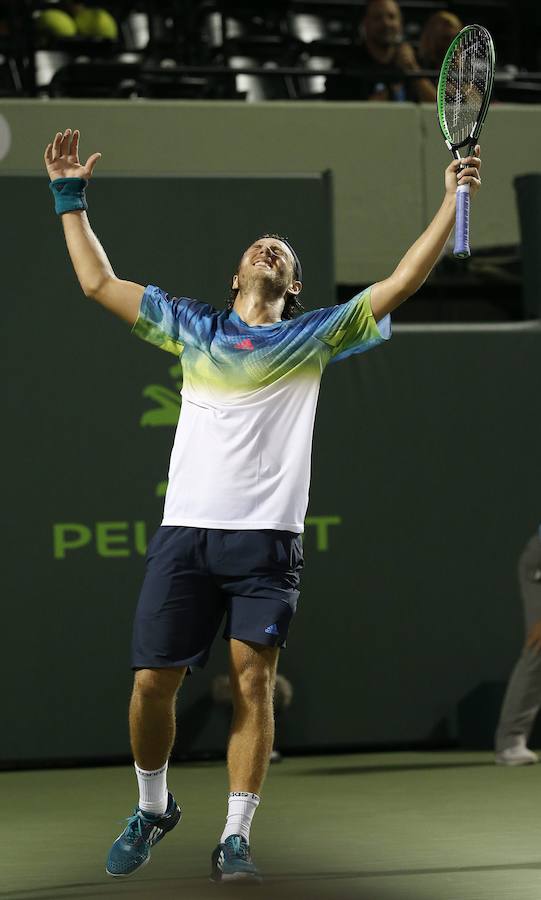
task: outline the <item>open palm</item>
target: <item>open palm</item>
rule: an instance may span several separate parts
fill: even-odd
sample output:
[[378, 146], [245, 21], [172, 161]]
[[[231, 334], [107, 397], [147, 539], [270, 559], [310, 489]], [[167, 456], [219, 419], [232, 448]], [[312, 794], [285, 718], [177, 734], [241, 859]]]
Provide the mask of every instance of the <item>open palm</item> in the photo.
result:
[[93, 153], [83, 166], [79, 161], [78, 150], [80, 133], [77, 129], [72, 133], [71, 129], [66, 129], [64, 133], [57, 133], [52, 143], [47, 145], [44, 156], [45, 164], [51, 181], [60, 178], [90, 178], [96, 163], [101, 157], [100, 153]]

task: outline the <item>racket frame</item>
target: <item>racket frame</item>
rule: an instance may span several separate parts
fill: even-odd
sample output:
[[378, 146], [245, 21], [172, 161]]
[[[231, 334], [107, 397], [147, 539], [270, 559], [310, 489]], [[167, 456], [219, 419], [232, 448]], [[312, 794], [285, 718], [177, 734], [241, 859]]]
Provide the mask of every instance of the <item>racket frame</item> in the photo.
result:
[[[495, 64], [495, 51], [493, 41], [489, 31], [483, 26], [475, 24], [465, 26], [453, 40], [446, 53], [440, 72], [437, 91], [437, 109], [439, 123], [446, 145], [455, 159], [471, 155], [477, 142], [488, 111], [493, 87]], [[474, 30], [479, 31], [484, 34], [489, 50], [489, 76], [479, 112], [476, 120], [472, 127], [468, 136], [460, 142], [453, 143], [446, 124], [445, 111], [445, 89], [449, 67], [456, 46], [465, 34]], [[458, 258], [466, 258], [470, 257], [469, 236], [469, 215], [470, 197], [469, 184], [457, 186], [455, 238], [454, 256]], [[460, 152], [465, 146], [468, 150], [465, 154]]]

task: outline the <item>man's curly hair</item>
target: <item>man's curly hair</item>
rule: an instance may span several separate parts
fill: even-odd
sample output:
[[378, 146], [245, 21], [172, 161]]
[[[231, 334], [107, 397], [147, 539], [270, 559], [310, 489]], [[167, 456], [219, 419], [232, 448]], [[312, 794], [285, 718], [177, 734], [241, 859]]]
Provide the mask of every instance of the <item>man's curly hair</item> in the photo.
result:
[[[288, 320], [292, 319], [297, 315], [302, 312], [304, 308], [297, 296], [289, 292], [286, 292], [284, 308], [282, 314], [282, 320]], [[235, 289], [231, 288], [229, 297], [226, 301], [226, 309], [229, 313], [233, 308], [239, 289]], [[275, 233], [267, 233], [260, 236], [262, 238], [272, 238], [289, 244], [288, 238]], [[294, 278], [298, 281], [298, 263], [294, 259]]]

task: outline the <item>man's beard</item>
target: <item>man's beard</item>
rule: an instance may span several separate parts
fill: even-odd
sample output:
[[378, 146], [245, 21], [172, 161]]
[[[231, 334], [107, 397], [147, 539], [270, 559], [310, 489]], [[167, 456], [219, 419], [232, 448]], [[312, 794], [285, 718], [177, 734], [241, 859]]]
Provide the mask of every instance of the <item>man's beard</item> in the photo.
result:
[[288, 284], [287, 278], [280, 275], [271, 269], [267, 269], [260, 267], [249, 272], [246, 276], [239, 280], [239, 288], [242, 293], [254, 289], [272, 298], [279, 298], [285, 295]]

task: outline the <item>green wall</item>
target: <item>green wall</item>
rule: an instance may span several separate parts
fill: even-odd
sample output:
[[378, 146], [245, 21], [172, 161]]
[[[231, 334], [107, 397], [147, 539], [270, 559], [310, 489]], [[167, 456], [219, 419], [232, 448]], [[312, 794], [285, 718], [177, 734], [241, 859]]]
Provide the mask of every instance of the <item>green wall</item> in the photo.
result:
[[[489, 735], [497, 712], [485, 700], [502, 686], [521, 644], [521, 620], [514, 568], [523, 543], [540, 521], [541, 487], [538, 476], [541, 424], [538, 409], [541, 327], [535, 323], [508, 326], [400, 327], [389, 345], [330, 367], [324, 378], [315, 435], [312, 490], [305, 539], [306, 567], [299, 612], [279, 668], [294, 683], [294, 706], [279, 722], [281, 746], [365, 744], [471, 738], [460, 719], [466, 706]], [[126, 708], [130, 688], [129, 649], [131, 619], [142, 576], [145, 540], [159, 522], [162, 502], [159, 487], [165, 475], [178, 407], [176, 359], [130, 337], [125, 326], [83, 298], [71, 271], [45, 179], [0, 178], [1, 208], [11, 210], [0, 247], [2, 265], [4, 422], [4, 610], [1, 652], [5, 676], [0, 760], [112, 756], [127, 753]], [[221, 304], [231, 267], [262, 216], [290, 234], [304, 259], [307, 307], [332, 303], [330, 179], [307, 176], [287, 179], [98, 179], [90, 192], [91, 218], [119, 274]], [[225, 671], [225, 645], [218, 639], [211, 665], [187, 683], [180, 702], [180, 752], [222, 749], [227, 729], [227, 711], [213, 706], [208, 697], [212, 675]]]
[[[130, 683], [129, 656], [131, 621], [140, 586], [146, 540], [160, 522], [170, 449], [180, 406], [178, 360], [130, 336], [126, 326], [83, 297], [67, 257], [62, 230], [45, 177], [0, 178], [1, 209], [11, 211], [0, 242], [3, 317], [2, 382], [5, 387], [2, 456], [4, 471], [2, 533], [5, 610], [1, 634], [3, 670], [10, 686], [3, 699], [0, 759], [91, 757], [126, 753], [125, 712]], [[306, 268], [303, 299], [306, 308], [327, 305], [333, 298], [331, 181], [328, 175], [309, 174], [254, 179], [247, 176], [140, 179], [100, 178], [89, 191], [90, 217], [119, 275], [144, 283], [156, 283], [172, 293], [198, 297], [223, 307], [240, 254], [253, 239], [265, 231], [287, 232]]]
[[[0, 174], [39, 173], [44, 146], [56, 131], [68, 126], [82, 129], [84, 154], [99, 150], [104, 154], [97, 171], [103, 174], [137, 175], [211, 173], [287, 173], [332, 170], [334, 183], [335, 263], [338, 283], [363, 284], [385, 277], [438, 208], [443, 187], [443, 170], [450, 160], [440, 135], [433, 106], [348, 103], [265, 103], [166, 101], [0, 101], [0, 113], [12, 134], [8, 154], [1, 153], [4, 130], [0, 128]], [[485, 186], [472, 211], [472, 247], [519, 242], [519, 236], [512, 182], [515, 175], [539, 170], [541, 107], [498, 104], [491, 108], [483, 134], [483, 180]]]

